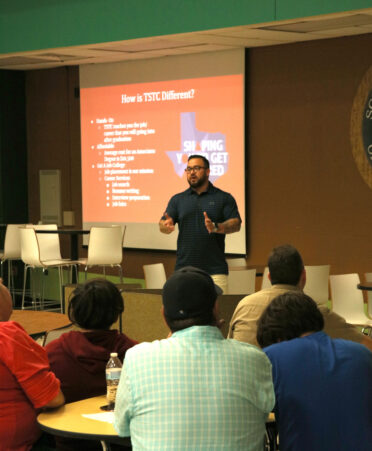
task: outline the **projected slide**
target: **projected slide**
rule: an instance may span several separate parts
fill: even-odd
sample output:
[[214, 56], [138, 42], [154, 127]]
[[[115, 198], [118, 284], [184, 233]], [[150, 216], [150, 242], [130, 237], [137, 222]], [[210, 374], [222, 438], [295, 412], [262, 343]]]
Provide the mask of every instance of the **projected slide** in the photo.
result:
[[188, 156], [192, 154], [201, 154], [207, 157], [211, 164], [210, 180], [218, 187], [232, 193], [236, 199], [244, 221], [244, 179], [243, 80], [242, 74], [191, 79], [122, 85], [81, 89], [82, 174], [83, 190], [83, 223], [148, 223], [157, 224], [171, 195], [184, 190], [188, 187], [184, 171]]

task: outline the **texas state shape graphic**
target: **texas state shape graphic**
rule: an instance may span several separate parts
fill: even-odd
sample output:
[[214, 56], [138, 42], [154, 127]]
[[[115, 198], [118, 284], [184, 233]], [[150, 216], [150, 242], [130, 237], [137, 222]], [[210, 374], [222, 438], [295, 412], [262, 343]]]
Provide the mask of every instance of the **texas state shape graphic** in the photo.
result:
[[183, 176], [184, 171], [187, 161], [188, 156], [192, 154], [197, 154], [205, 156], [210, 163], [210, 176], [209, 178], [212, 183], [215, 181], [227, 171], [229, 157], [226, 150], [225, 135], [221, 133], [211, 133], [197, 130], [195, 124], [195, 112], [188, 112], [186, 113], [180, 113], [181, 137], [181, 143], [180, 150], [170, 150], [166, 152], [173, 164], [175, 171], [179, 177]]

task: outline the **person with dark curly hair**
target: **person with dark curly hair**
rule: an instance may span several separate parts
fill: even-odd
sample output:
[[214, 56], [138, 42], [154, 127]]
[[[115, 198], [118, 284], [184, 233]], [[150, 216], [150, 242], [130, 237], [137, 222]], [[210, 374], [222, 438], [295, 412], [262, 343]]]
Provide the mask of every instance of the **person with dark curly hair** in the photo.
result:
[[[124, 303], [120, 292], [114, 284], [104, 279], [92, 279], [75, 289], [69, 302], [68, 315], [70, 319], [81, 330], [74, 330], [64, 334], [59, 338], [49, 343], [46, 348], [51, 368], [61, 382], [61, 387], [64, 392], [67, 403], [105, 394], [106, 388], [105, 368], [112, 352], [117, 352], [119, 358], [123, 361], [126, 351], [137, 343], [122, 333], [110, 328], [118, 319], [124, 310]], [[56, 437], [57, 449], [61, 450], [86, 449], [100, 449], [99, 442], [94, 442], [97, 448], [85, 441], [64, 439]]]
[[323, 331], [324, 319], [316, 304], [309, 296], [299, 291], [290, 291], [274, 298], [261, 315], [257, 325], [257, 341], [271, 360], [276, 401], [274, 410], [277, 421], [281, 451], [297, 450], [306, 451], [348, 451], [353, 450], [366, 451], [371, 449], [372, 437], [372, 354], [364, 345], [343, 339], [332, 339]]

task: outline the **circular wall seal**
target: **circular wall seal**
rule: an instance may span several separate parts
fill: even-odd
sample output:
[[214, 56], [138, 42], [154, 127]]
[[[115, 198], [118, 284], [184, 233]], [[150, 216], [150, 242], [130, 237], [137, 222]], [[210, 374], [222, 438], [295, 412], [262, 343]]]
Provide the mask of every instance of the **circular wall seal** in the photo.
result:
[[372, 189], [372, 65], [367, 71], [358, 87], [353, 103], [351, 115], [351, 121], [350, 136], [353, 156], [359, 171], [367, 185]]

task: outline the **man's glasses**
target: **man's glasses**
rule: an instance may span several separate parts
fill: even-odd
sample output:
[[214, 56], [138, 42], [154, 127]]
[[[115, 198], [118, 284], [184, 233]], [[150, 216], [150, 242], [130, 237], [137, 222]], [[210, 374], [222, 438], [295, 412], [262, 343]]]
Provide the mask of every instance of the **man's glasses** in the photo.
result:
[[196, 166], [192, 167], [187, 167], [185, 168], [185, 172], [189, 173], [194, 172], [192, 171], [198, 172], [202, 169], [206, 169], [205, 168], [204, 166]]

